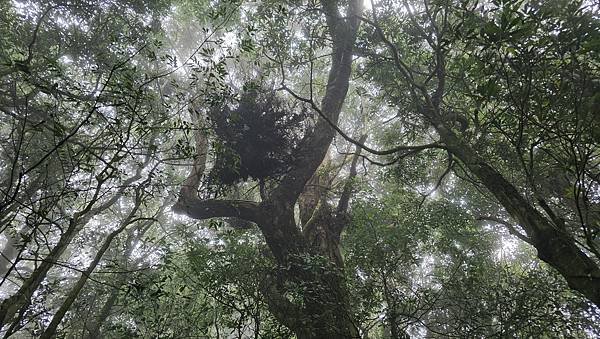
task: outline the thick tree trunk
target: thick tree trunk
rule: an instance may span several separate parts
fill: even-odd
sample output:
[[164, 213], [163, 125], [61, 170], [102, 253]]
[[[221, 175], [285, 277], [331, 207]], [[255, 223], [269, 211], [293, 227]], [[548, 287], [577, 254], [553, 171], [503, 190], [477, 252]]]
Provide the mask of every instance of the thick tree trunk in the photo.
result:
[[[282, 268], [273, 279], [271, 288], [264, 288], [263, 292], [268, 302], [270, 310], [280, 321], [294, 331], [299, 338], [358, 338], [358, 332], [352, 321], [349, 299], [345, 285], [343, 271], [343, 265], [339, 251], [339, 241], [328, 241], [332, 238], [321, 238], [325, 233], [315, 233], [310, 235], [310, 240], [315, 241], [316, 246], [312, 246], [307, 239], [299, 231], [292, 218], [287, 218], [287, 227], [281, 223], [281, 219], [275, 218], [279, 223], [271, 225], [280, 229], [297, 230], [290, 232], [274, 232], [281, 238], [271, 239], [267, 241], [277, 261]], [[284, 295], [293, 292], [295, 287], [300, 291], [297, 302], [290, 302]], [[315, 229], [329, 229], [334, 225], [330, 223], [315, 225]], [[299, 246], [271, 246], [277, 243], [303, 245]], [[313, 222], [318, 223], [331, 221], [331, 218], [324, 218]], [[263, 223], [260, 228], [265, 228]]]
[[[304, 252], [301, 257], [292, 258], [293, 263], [290, 267], [288, 281], [294, 281], [303, 286], [304, 293], [303, 298], [304, 308], [299, 313], [297, 323], [303, 324], [295, 330], [299, 338], [359, 338], [358, 330], [352, 319], [351, 305], [344, 278], [344, 263], [339, 249], [341, 233], [347, 222], [346, 214], [353, 186], [353, 180], [357, 174], [356, 168], [360, 152], [358, 147], [350, 165], [350, 172], [343, 189], [336, 210], [331, 207], [327, 196], [332, 180], [328, 172], [328, 162], [324, 163], [308, 182], [298, 200], [303, 241], [306, 245], [309, 256]], [[316, 261], [316, 265], [310, 262], [312, 258]], [[366, 137], [362, 136], [360, 141], [364, 142]]]
[[[306, 133], [294, 155], [294, 162], [289, 164], [291, 169], [282, 177], [277, 186], [268, 194], [263, 194], [263, 202], [231, 200], [200, 200], [196, 193], [201, 175], [205, 169], [207, 139], [196, 132], [196, 148], [198, 153], [190, 175], [182, 186], [179, 200], [174, 207], [175, 211], [197, 219], [206, 219], [214, 217], [236, 217], [257, 223], [280, 269], [262, 287], [263, 293], [273, 315], [297, 334], [297, 338], [358, 338], [358, 332], [353, 324], [346, 291], [341, 270], [342, 264], [338, 249], [339, 237], [342, 228], [336, 218], [327, 213], [315, 221], [314, 227], [326, 232], [302, 232], [294, 220], [294, 207], [306, 184], [323, 161], [335, 132], [330, 123], [337, 123], [348, 90], [352, 61], [352, 51], [358, 27], [362, 1], [353, 0], [348, 3], [345, 17], [340, 16], [340, 7], [337, 1], [323, 0], [322, 5], [333, 41], [331, 63], [326, 89], [320, 109], [312, 102], [314, 108], [320, 110], [320, 115], [313, 130]], [[325, 236], [330, 229], [332, 237]]]

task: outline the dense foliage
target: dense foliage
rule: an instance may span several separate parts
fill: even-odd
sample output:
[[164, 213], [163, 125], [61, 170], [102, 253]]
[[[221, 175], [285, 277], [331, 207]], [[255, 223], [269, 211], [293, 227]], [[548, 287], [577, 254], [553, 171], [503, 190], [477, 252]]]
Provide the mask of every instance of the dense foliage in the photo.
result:
[[0, 3], [0, 337], [85, 338], [595, 338], [600, 337], [600, 40], [600, 6], [592, 1], [532, 0], [321, 1], [53, 0], [9, 0]]
[[263, 180], [280, 176], [288, 170], [292, 155], [301, 137], [304, 128], [303, 123], [306, 118], [306, 112], [295, 112], [293, 107], [288, 107], [272, 92], [260, 93], [260, 89], [253, 89], [243, 93], [236, 108], [233, 110], [226, 106], [211, 109], [208, 114], [213, 125], [213, 129], [218, 138], [213, 147], [217, 153], [214, 165], [210, 174], [210, 180], [217, 184], [231, 185], [250, 179]]

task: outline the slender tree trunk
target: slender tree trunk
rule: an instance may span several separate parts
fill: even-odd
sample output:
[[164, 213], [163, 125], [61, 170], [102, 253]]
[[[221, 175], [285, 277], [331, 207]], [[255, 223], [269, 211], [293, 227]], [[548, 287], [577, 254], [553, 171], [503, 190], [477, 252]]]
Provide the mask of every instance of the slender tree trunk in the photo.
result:
[[58, 243], [40, 264], [33, 272], [30, 277], [25, 280], [22, 285], [16, 293], [4, 301], [0, 305], [0, 329], [7, 323], [13, 321], [13, 318], [20, 309], [28, 305], [34, 293], [45, 278], [47, 273], [59, 259], [77, 233], [80, 225], [76, 219], [72, 219], [66, 231], [62, 236]]
[[[100, 332], [103, 325], [109, 316], [111, 311], [118, 299], [120, 288], [125, 284], [127, 275], [121, 275], [113, 285], [113, 289], [98, 313], [95, 317], [91, 326], [87, 326], [84, 330], [85, 335], [84, 338], [91, 339], [102, 337]], [[139, 228], [129, 230], [123, 255], [124, 267], [127, 267], [128, 262], [135, 246], [135, 242], [143, 237], [150, 228], [151, 222], [149, 225], [145, 225]], [[143, 257], [133, 262], [133, 266], [135, 267], [141, 262]], [[163, 209], [158, 212], [162, 213]]]
[[110, 246], [115, 237], [125, 230], [131, 223], [140, 206], [142, 194], [139, 186], [136, 192], [136, 199], [135, 204], [131, 211], [121, 223], [120, 227], [109, 234], [96, 254], [93, 260], [88, 267], [85, 272], [83, 272], [78, 280], [54, 315], [49, 325], [39, 338], [46, 339], [52, 338], [55, 334], [56, 330], [67, 312], [70, 308], [87, 282], [93, 272]]
[[[7, 216], [16, 210], [18, 205], [11, 201], [1, 213], [0, 211], [0, 233], [3, 233], [7, 239], [5, 246], [2, 248], [0, 258], [0, 277], [6, 278], [16, 264], [20, 251], [18, 247], [24, 248], [22, 241], [31, 229], [27, 224], [13, 236], [8, 232], [6, 232], [7, 226], [11, 223], [5, 222], [8, 217]], [[37, 174], [32, 183], [27, 186], [19, 197], [19, 201], [29, 201], [31, 197], [40, 186], [42, 175]]]
[[102, 185], [104, 184], [105, 180], [99, 181], [95, 189], [94, 195], [86, 206], [72, 217], [67, 228], [60, 238], [57, 244], [40, 264], [24, 282], [16, 293], [3, 301], [0, 305], [0, 329], [2, 329], [7, 322], [18, 322], [20, 317], [13, 319], [20, 310], [28, 305], [34, 293], [45, 278], [48, 272], [60, 258], [71, 242], [82, 228], [89, 221], [91, 217], [107, 209], [116, 203], [127, 187], [140, 178], [142, 169], [149, 161], [150, 157], [148, 156], [142, 165], [137, 170], [135, 175], [126, 180], [118, 191], [109, 199], [98, 207], [94, 208], [98, 200]]
[[92, 339], [101, 337], [100, 332], [102, 326], [108, 317], [118, 298], [119, 294], [119, 288], [124, 284], [124, 280], [120, 280], [115, 287], [111, 292], [106, 301], [103, 305], [98, 314], [95, 318], [91, 326], [88, 327], [84, 330], [88, 333], [83, 337], [87, 339]]
[[16, 264], [16, 260], [19, 252], [18, 248], [18, 241], [23, 238], [25, 234], [25, 230], [22, 230], [14, 236], [7, 234], [5, 235], [6, 239], [6, 243], [0, 252], [0, 277], [6, 277]]

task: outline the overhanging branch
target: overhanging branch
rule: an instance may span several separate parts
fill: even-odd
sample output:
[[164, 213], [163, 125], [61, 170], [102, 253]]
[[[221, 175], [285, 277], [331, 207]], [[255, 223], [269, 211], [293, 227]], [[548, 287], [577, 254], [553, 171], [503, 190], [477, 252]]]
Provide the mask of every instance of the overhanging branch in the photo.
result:
[[[195, 133], [194, 138], [197, 153], [190, 173], [181, 186], [180, 192], [178, 200], [172, 209], [175, 213], [182, 214], [192, 218], [201, 220], [218, 217], [225, 217], [238, 218], [258, 223], [260, 215], [259, 210], [258, 203], [242, 200], [223, 200], [211, 199], [203, 200], [198, 197], [197, 190], [202, 176], [205, 170], [208, 150], [208, 140], [201, 128], [198, 128]], [[200, 115], [198, 111], [190, 109], [190, 115], [196, 127], [200, 127]]]
[[347, 141], [374, 155], [388, 155], [404, 151], [417, 151], [434, 148], [447, 150], [446, 146], [438, 143], [437, 142], [423, 145], [419, 145], [403, 146], [405, 145], [398, 146], [385, 150], [376, 150], [365, 145], [361, 142], [349, 136], [343, 131], [328, 117], [321, 110], [312, 99], [305, 98], [299, 95], [283, 84], [281, 88], [290, 94], [291, 96], [300, 101], [310, 104], [312, 109], [316, 111], [322, 119], [323, 119], [343, 138]]

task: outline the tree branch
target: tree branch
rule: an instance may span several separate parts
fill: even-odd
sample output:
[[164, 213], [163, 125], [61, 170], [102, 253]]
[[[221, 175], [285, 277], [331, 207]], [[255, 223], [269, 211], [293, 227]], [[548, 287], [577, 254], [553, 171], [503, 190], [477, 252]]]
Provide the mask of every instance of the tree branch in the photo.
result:
[[301, 96], [296, 93], [288, 87], [282, 84], [282, 89], [289, 93], [291, 96], [300, 101], [310, 104], [312, 109], [316, 111], [322, 119], [326, 121], [342, 138], [368, 152], [375, 155], [388, 155], [403, 151], [418, 151], [426, 149], [435, 148], [447, 150], [447, 149], [444, 145], [437, 143], [438, 142], [422, 145], [412, 145], [408, 146], [402, 145], [385, 150], [376, 150], [365, 145], [361, 142], [349, 136], [343, 131], [330, 119], [323, 112], [312, 99], [308, 99]]
[[[348, 208], [353, 186], [353, 181], [357, 174], [357, 166], [358, 160], [360, 156], [360, 149], [358, 145], [352, 158], [350, 168], [350, 172], [346, 181], [343, 188], [342, 193], [338, 202], [337, 211], [336, 211], [338, 215], [346, 212]], [[359, 142], [364, 143], [368, 137], [365, 133], [359, 137]]]
[[525, 235], [516, 230], [516, 227], [510, 223], [506, 221], [496, 217], [490, 216], [479, 216], [475, 219], [481, 221], [492, 221], [496, 223], [500, 224], [504, 226], [508, 229], [509, 233], [515, 236], [521, 240], [525, 242], [533, 245], [533, 243], [531, 239], [530, 239]]
[[[180, 192], [178, 200], [172, 208], [175, 213], [182, 214], [192, 218], [202, 220], [217, 217], [229, 217], [238, 218], [259, 223], [260, 217], [258, 203], [242, 200], [221, 200], [211, 199], [203, 200], [198, 197], [197, 190], [202, 176], [205, 170], [208, 150], [208, 140], [201, 128], [197, 128], [194, 134], [195, 145], [197, 153], [190, 173], [181, 186]], [[196, 127], [200, 127], [200, 117], [198, 111], [190, 109], [190, 115]]]

